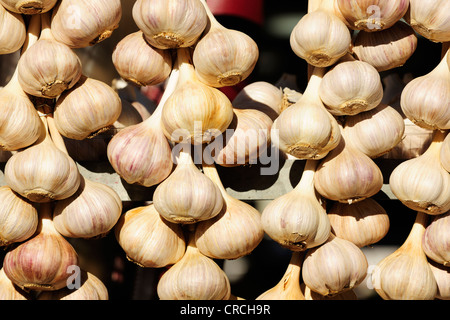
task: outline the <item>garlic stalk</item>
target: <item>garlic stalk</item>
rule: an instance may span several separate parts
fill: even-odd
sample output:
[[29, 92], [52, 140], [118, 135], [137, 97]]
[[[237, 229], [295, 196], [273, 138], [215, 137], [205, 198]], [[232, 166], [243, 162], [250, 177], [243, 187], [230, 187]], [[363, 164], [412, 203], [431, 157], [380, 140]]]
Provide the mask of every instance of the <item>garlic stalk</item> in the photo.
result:
[[23, 45], [26, 39], [26, 27], [25, 22], [23, 16], [17, 13], [10, 12], [1, 5], [0, 6], [0, 53], [1, 55], [13, 53], [19, 50]]
[[259, 50], [255, 41], [246, 34], [240, 31], [226, 28], [218, 22], [209, 8], [205, 0], [200, 0], [204, 7], [209, 19], [209, 23], [202, 36], [196, 45], [193, 54], [193, 62], [197, 76], [201, 81], [210, 86], [217, 87], [233, 86], [238, 84], [247, 78], [253, 71], [259, 59]]
[[429, 225], [427, 226], [423, 236], [422, 243], [422, 248], [429, 259], [430, 259], [446, 267], [450, 267], [450, 210], [448, 212], [432, 217]]
[[28, 15], [36, 15], [44, 13], [49, 11], [54, 8], [58, 1], [56, 0], [0, 0], [0, 5], [1, 5], [11, 12]]
[[176, 88], [179, 76], [179, 70], [174, 68], [170, 76], [164, 93], [157, 107], [150, 117], [138, 124], [130, 126], [119, 131], [110, 141], [107, 148], [107, 156], [110, 163], [116, 172], [129, 184], [138, 184], [148, 187], [159, 184], [169, 176], [173, 168], [172, 152], [171, 147], [166, 137], [163, 132], [161, 120], [162, 110], [165, 105], [167, 100]]
[[292, 251], [301, 251], [318, 246], [325, 242], [328, 238], [330, 233], [330, 222], [319, 198], [316, 193], [314, 186], [314, 178], [319, 161], [312, 160], [308, 160], [305, 165], [303, 173], [300, 181], [294, 189], [286, 194], [277, 198], [269, 203], [262, 213], [261, 218], [264, 230], [267, 235], [282, 246]]
[[427, 215], [423, 213], [418, 212], [413, 226], [410, 233], [404, 243], [393, 253], [384, 258], [381, 262], [378, 263], [371, 276], [373, 286], [377, 293], [385, 300], [432, 300], [436, 297], [437, 291], [437, 285], [432, 271], [429, 265], [425, 254], [422, 249], [422, 239], [427, 223]]

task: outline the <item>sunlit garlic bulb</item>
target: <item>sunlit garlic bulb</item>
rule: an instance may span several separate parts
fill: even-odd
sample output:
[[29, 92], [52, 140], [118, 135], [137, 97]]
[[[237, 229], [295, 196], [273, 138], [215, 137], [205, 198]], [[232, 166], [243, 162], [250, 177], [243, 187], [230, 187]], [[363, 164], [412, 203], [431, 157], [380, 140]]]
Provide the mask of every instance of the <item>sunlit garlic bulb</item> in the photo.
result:
[[0, 299], [1, 301], [6, 300], [31, 300], [31, 298], [29, 294], [23, 290], [17, 287], [6, 275], [3, 269], [4, 268], [0, 269]]
[[134, 21], [138, 27], [144, 34], [148, 42], [155, 47], [162, 49], [173, 49], [192, 46], [196, 43], [206, 27], [208, 22], [206, 11], [200, 1], [196, 0], [139, 0], [134, 3], [132, 14]]
[[450, 300], [450, 266], [446, 267], [433, 261], [429, 260], [429, 264], [434, 276], [436, 281], [437, 287], [436, 299], [443, 300]]
[[25, 23], [23, 18], [20, 14], [11, 12], [7, 10], [0, 4], [0, 55], [9, 54], [17, 51], [21, 48], [24, 43], [26, 39], [26, 28]]
[[17, 13], [28, 15], [35, 15], [47, 12], [53, 9], [58, 1], [56, 0], [0, 0], [0, 4], [8, 10]]
[[423, 238], [422, 243], [422, 248], [427, 256], [427, 257], [436, 262], [443, 265], [443, 266], [450, 267], [450, 211], [433, 217], [432, 216], [430, 224], [426, 228]]
[[440, 156], [440, 160], [443, 167], [449, 172], [450, 172], [450, 136], [447, 132], [447, 134], [446, 138], [445, 138], [442, 146], [441, 147]]
[[129, 210], [121, 216], [115, 228], [115, 235], [119, 244], [126, 254], [127, 259], [142, 267], [155, 268], [161, 268], [175, 263], [183, 257], [186, 247], [183, 231], [180, 225], [172, 223], [161, 217], [152, 204], [141, 207], [139, 207]]

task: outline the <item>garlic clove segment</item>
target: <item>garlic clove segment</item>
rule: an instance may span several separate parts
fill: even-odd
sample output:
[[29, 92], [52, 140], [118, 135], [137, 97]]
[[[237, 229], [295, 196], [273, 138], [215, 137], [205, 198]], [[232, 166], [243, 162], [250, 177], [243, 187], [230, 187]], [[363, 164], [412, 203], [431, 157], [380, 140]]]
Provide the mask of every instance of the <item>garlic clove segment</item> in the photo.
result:
[[371, 276], [372, 284], [377, 293], [385, 300], [432, 300], [436, 297], [437, 291], [437, 285], [432, 271], [429, 265], [425, 254], [422, 249], [422, 239], [427, 221], [427, 215], [418, 211], [414, 224], [408, 237], [402, 245], [393, 253], [384, 258], [373, 270]]
[[163, 274], [159, 280], [157, 287], [157, 293], [160, 300], [229, 300], [231, 293], [230, 282], [225, 272], [218, 266], [214, 260], [202, 254], [196, 246], [193, 235], [191, 232], [186, 251], [183, 257], [166, 271]]
[[25, 42], [26, 38], [26, 27], [23, 16], [17, 13], [11, 12], [0, 5], [0, 53], [1, 55], [13, 53], [17, 51], [22, 47]]
[[30, 294], [19, 288], [7, 277], [5, 273], [3, 268], [1, 269], [0, 270], [0, 300], [19, 300], [31, 300], [31, 298]]
[[447, 134], [446, 138], [445, 138], [442, 146], [441, 147], [440, 156], [440, 160], [443, 167], [449, 172], [450, 172], [450, 136], [447, 132]]
[[38, 212], [35, 204], [27, 199], [19, 195], [7, 186], [2, 186], [0, 189], [0, 203], [2, 204], [0, 208], [0, 246], [7, 246], [13, 243], [23, 242], [31, 237], [37, 229], [39, 220], [38, 217]]
[[138, 27], [144, 34], [147, 40], [152, 46], [162, 49], [173, 49], [189, 47], [195, 45], [206, 27], [208, 22], [207, 14], [203, 6], [199, 0], [137, 0], [133, 6], [132, 15], [135, 22]]
[[399, 164], [392, 172], [389, 179], [390, 188], [395, 195], [404, 205], [413, 210], [423, 212], [432, 215], [438, 215], [446, 212], [450, 210], [450, 174], [441, 166], [439, 154], [445, 135], [437, 129], [434, 133], [433, 140], [425, 153], [415, 158], [410, 159]]
[[67, 285], [67, 281], [71, 274], [71, 268], [78, 266], [79, 261], [77, 253], [68, 241], [55, 230], [52, 220], [52, 203], [42, 203], [39, 209], [40, 220], [37, 232], [32, 238], [22, 243], [8, 252], [5, 256], [3, 267], [6, 274], [11, 281], [19, 287], [26, 290], [49, 291], [57, 290], [61, 289]]
[[57, 4], [52, 12], [51, 28], [55, 39], [67, 45], [72, 48], [83, 48], [95, 45], [111, 37], [114, 30], [118, 28], [122, 15], [122, 5], [120, 0], [103, 0], [99, 1], [79, 0], [74, 1], [62, 1]]
[[286, 194], [277, 198], [269, 203], [263, 211], [261, 217], [263, 227], [266, 234], [272, 239], [282, 246], [292, 251], [301, 251], [318, 246], [325, 242], [328, 238], [331, 230], [330, 223], [325, 210], [316, 193], [314, 186], [314, 178], [318, 164], [318, 160], [307, 160], [300, 181], [294, 189]]
[[112, 55], [112, 61], [119, 74], [123, 79], [131, 82], [139, 86], [146, 86], [159, 84], [165, 81], [170, 75], [172, 68], [172, 56], [170, 50], [164, 50], [152, 47], [145, 39], [142, 31], [136, 31], [123, 38], [116, 46]]
[[81, 176], [80, 186], [76, 193], [67, 199], [56, 201], [53, 213], [53, 220], [56, 230], [65, 237], [91, 239], [105, 236], [116, 224], [122, 213], [122, 202], [118, 194], [111, 188], [104, 184], [87, 179]]
[[201, 38], [195, 46], [193, 53], [193, 62], [198, 78], [207, 85], [217, 88], [236, 85], [247, 79], [254, 69], [259, 59], [259, 50], [255, 41], [248, 35], [240, 31], [226, 28], [218, 22], [209, 8], [205, 0], [200, 0], [204, 7], [209, 19], [209, 23]]
[[324, 10], [319, 10], [310, 12], [303, 16], [293, 29], [290, 36], [290, 44], [293, 51], [296, 55], [305, 60], [307, 63], [316, 67], [329, 67], [335, 63], [348, 52], [351, 42], [351, 36], [348, 28], [338, 17]]
[[27, 15], [35, 15], [47, 12], [53, 9], [58, 1], [56, 0], [0, 0], [0, 4], [6, 9], [12, 12]]
[[129, 210], [121, 216], [115, 228], [115, 236], [119, 244], [126, 254], [128, 260], [133, 262], [139, 266], [151, 268], [161, 268], [175, 263], [181, 259], [185, 253], [186, 245], [183, 230], [180, 225], [172, 223], [161, 217], [152, 204], [141, 207], [139, 207]]
[[355, 288], [364, 280], [367, 274], [368, 262], [363, 252], [353, 243], [330, 234], [329, 239], [319, 247], [313, 248], [306, 253], [302, 269], [302, 277], [305, 285], [314, 291], [324, 296], [333, 296]]
[[432, 216], [431, 220], [424, 233], [422, 241], [422, 248], [428, 258], [446, 267], [450, 267], [450, 211], [433, 217]]

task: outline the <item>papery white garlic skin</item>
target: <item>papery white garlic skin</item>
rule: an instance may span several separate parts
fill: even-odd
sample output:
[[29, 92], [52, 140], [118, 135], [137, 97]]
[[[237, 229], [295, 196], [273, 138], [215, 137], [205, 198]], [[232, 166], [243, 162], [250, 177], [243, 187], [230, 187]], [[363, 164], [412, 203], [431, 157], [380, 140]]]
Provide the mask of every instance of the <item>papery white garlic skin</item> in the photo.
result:
[[0, 300], [30, 300], [30, 298], [27, 293], [26, 293], [15, 285], [13, 283], [6, 275], [3, 269], [4, 268], [0, 269]]
[[422, 241], [422, 247], [424, 251], [428, 258], [446, 267], [450, 267], [450, 211], [439, 215], [433, 216], [430, 223], [427, 227], [424, 234]]
[[28, 15], [32, 15], [44, 13], [50, 11], [56, 4], [58, 0], [1, 0], [0, 5], [13, 12]]
[[18, 51], [22, 46], [26, 39], [26, 28], [25, 23], [23, 18], [20, 14], [11, 12], [7, 10], [0, 4], [0, 55], [9, 54]]
[[434, 276], [436, 281], [437, 287], [436, 299], [443, 300], [450, 300], [450, 266], [446, 267], [440, 264], [433, 261], [429, 261], [429, 264]]
[[445, 139], [441, 148], [440, 155], [440, 160], [443, 167], [449, 172], [450, 172], [450, 136], [447, 132], [447, 135]]

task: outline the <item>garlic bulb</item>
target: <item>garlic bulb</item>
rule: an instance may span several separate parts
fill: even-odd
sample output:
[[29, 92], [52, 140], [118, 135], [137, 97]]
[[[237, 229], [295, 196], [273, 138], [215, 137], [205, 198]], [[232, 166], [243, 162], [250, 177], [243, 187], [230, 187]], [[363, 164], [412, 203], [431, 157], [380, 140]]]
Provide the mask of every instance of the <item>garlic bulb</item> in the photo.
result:
[[5, 182], [10, 188], [24, 197], [34, 202], [47, 202], [64, 199], [73, 195], [77, 190], [80, 184], [80, 174], [77, 166], [74, 160], [68, 156], [68, 154], [60, 150], [52, 139], [48, 127], [48, 122], [44, 114], [40, 110], [43, 127], [39, 140], [32, 146], [18, 152], [11, 157], [6, 164], [5, 169]]
[[314, 179], [318, 162], [314, 160], [307, 160], [305, 166], [301, 180], [294, 189], [286, 194], [277, 198], [269, 203], [263, 211], [261, 217], [263, 227], [266, 234], [272, 239], [282, 246], [292, 251], [301, 251], [318, 246], [325, 242], [328, 238], [330, 233], [330, 223], [326, 212], [315, 191], [314, 184]]
[[177, 61], [180, 74], [178, 81], [177, 86], [172, 94], [167, 100], [162, 111], [161, 121], [164, 132], [167, 138], [175, 143], [188, 142], [195, 144], [202, 144], [209, 143], [226, 130], [231, 123], [234, 115], [231, 102], [225, 94], [218, 89], [206, 85], [199, 81], [195, 73], [194, 67], [192, 64], [190, 48], [182, 48], [177, 50]]
[[144, 34], [148, 42], [153, 46], [162, 49], [173, 49], [189, 47], [194, 45], [199, 39], [207, 25], [208, 21], [206, 12], [202, 4], [197, 0], [137, 0], [134, 5], [132, 13], [134, 21], [138, 27]]
[[305, 300], [358, 300], [358, 298], [354, 290], [347, 290], [341, 293], [331, 296], [324, 296], [319, 293], [313, 291], [303, 283], [301, 285], [302, 292], [305, 296]]
[[238, 84], [249, 77], [253, 71], [259, 59], [259, 50], [255, 41], [248, 35], [240, 31], [226, 28], [218, 22], [209, 8], [205, 0], [200, 0], [204, 7], [209, 19], [209, 23], [203, 35], [196, 45], [193, 54], [193, 62], [197, 76], [201, 81], [210, 86], [217, 87], [233, 86]]
[[53, 220], [56, 230], [65, 237], [90, 239], [104, 236], [115, 226], [122, 212], [122, 202], [118, 194], [110, 187], [104, 184], [87, 179], [81, 176], [80, 186], [76, 193], [67, 199], [56, 201], [53, 213]]
[[219, 188], [216, 184], [199, 170], [192, 160], [190, 144], [182, 146], [177, 157], [177, 165], [173, 173], [157, 187], [153, 195], [153, 202], [157, 211], [166, 219], [171, 222], [176, 223], [189, 224], [210, 219], [218, 215], [224, 206], [224, 201]]
[[367, 273], [368, 263], [364, 253], [353, 243], [330, 234], [329, 239], [323, 244], [317, 248], [313, 248], [306, 253], [302, 269], [302, 277], [305, 285], [314, 291], [324, 296], [333, 296], [351, 290], [360, 284], [365, 278]]
[[35, 15], [47, 12], [53, 9], [58, 1], [56, 0], [0, 0], [0, 5], [1, 5], [11, 12], [28, 15]]
[[328, 67], [335, 63], [348, 52], [351, 42], [351, 36], [348, 28], [338, 17], [324, 10], [319, 10], [310, 12], [303, 16], [293, 29], [290, 36], [290, 44], [293, 51], [296, 55], [305, 60], [307, 63], [316, 67]]
[[340, 238], [351, 242], [360, 248], [374, 244], [383, 239], [389, 231], [390, 223], [389, 217], [385, 209], [375, 200], [371, 198], [366, 199], [352, 204], [349, 204], [336, 202], [329, 208], [328, 215], [333, 234]]
[[346, 117], [345, 124], [343, 129], [347, 138], [346, 142], [353, 147], [357, 148], [372, 159], [381, 157], [383, 155], [388, 153], [400, 143], [404, 137], [405, 131], [405, 123], [402, 115], [394, 108], [389, 105], [381, 103], [374, 109], [352, 116]]
[[23, 17], [19, 14], [11, 12], [7, 10], [0, 4], [0, 53], [1, 55], [13, 53], [17, 51], [21, 48], [24, 43], [26, 39], [26, 28], [25, 23]]
[[324, 68], [315, 68], [305, 91], [299, 100], [281, 113], [279, 117], [274, 121], [271, 132], [271, 140], [280, 150], [293, 156], [299, 159], [320, 159], [325, 157], [332, 149], [336, 148], [339, 143], [341, 136], [338, 124], [336, 120], [325, 108], [319, 96], [319, 90], [325, 70]]
[[409, 0], [410, 4], [409, 9], [405, 15], [405, 19], [414, 29], [418, 33], [424, 37], [434, 42], [446, 42], [450, 41], [450, 23], [448, 19], [448, 13], [450, 10], [450, 3], [445, 0], [431, 0], [427, 1], [413, 0]]
[[163, 274], [158, 283], [157, 288], [157, 293], [160, 300], [228, 300], [231, 293], [230, 282], [224, 271], [218, 266], [214, 260], [203, 255], [196, 246], [193, 236], [191, 232], [186, 251], [183, 257]]
[[380, 0], [376, 1], [360, 0], [336, 0], [340, 12], [347, 22], [350, 27], [355, 30], [363, 30], [367, 32], [374, 32], [383, 30], [391, 27], [404, 16], [408, 9], [409, 5], [409, 0]]
[[119, 117], [115, 122], [113, 125], [114, 129], [122, 129], [127, 127], [133, 125], [141, 123], [144, 119], [142, 115], [132, 103], [122, 98], [121, 99], [122, 109]]
[[450, 265], [450, 234], [449, 230], [450, 226], [450, 211], [447, 212], [433, 217], [432, 216], [430, 224], [426, 228], [422, 241], [422, 248], [427, 256], [427, 257], [436, 262], [444, 266], [449, 267]]
[[119, 42], [115, 48], [112, 55], [112, 61], [120, 76], [125, 80], [132, 82], [139, 86], [144, 86], [155, 85], [164, 82], [170, 75], [172, 68], [172, 56], [170, 51], [155, 48], [148, 44], [144, 37], [142, 31], [137, 31], [128, 35]]
[[15, 285], [13, 283], [6, 275], [3, 269], [4, 268], [0, 269], [0, 300], [31, 300], [28, 293], [19, 288]]
[[79, 280], [79, 288], [70, 289], [66, 287], [62, 289], [54, 291], [46, 291], [42, 292], [38, 295], [37, 300], [104, 300], [108, 300], [109, 298], [108, 290], [104, 283], [97, 277], [93, 274], [80, 269]]
[[443, 167], [449, 172], [450, 172], [450, 136], [447, 132], [447, 135], [441, 147], [440, 156], [440, 160]]
[[176, 86], [179, 74], [178, 70], [174, 69], [170, 76], [164, 93], [156, 109], [149, 118], [138, 124], [130, 126], [121, 130], [112, 138], [107, 147], [107, 156], [110, 163], [116, 172], [129, 184], [138, 184], [148, 187], [159, 184], [169, 176], [173, 168], [172, 152], [171, 147], [162, 129], [161, 119], [162, 109], [168, 98], [172, 93]]
[[436, 299], [443, 300], [450, 300], [450, 267], [446, 267], [437, 263], [433, 261], [429, 261], [429, 264], [434, 276], [436, 281], [437, 287]]
[[353, 41], [352, 51], [357, 59], [370, 64], [380, 72], [403, 66], [416, 50], [418, 43], [417, 37], [413, 29], [403, 21], [399, 21], [393, 26], [380, 32], [370, 32], [360, 31], [355, 37]]
[[433, 130], [445, 130], [450, 129], [450, 75], [449, 68], [447, 64], [447, 59], [450, 49], [446, 54], [439, 64], [428, 74], [418, 77], [408, 83], [402, 92], [401, 99], [401, 107], [405, 115], [415, 124], [423, 128]]
[[316, 191], [327, 199], [351, 204], [355, 202], [363, 200], [372, 196], [379, 192], [383, 185], [383, 176], [381, 170], [373, 160], [365, 154], [347, 143], [348, 138], [343, 136], [338, 147], [332, 150], [320, 163], [314, 178]]
[[251, 164], [256, 164], [260, 156], [266, 153], [271, 144], [271, 140], [270, 134], [273, 122], [268, 115], [261, 111], [254, 109], [234, 109], [234, 118], [230, 125], [222, 135], [217, 138], [204, 149], [211, 154], [217, 164], [222, 166], [229, 167]]
[[122, 15], [122, 5], [120, 0], [102, 0], [98, 1], [80, 0], [74, 1], [62, 1], [56, 5], [53, 11], [51, 27], [55, 39], [67, 45], [72, 48], [82, 48], [94, 45], [103, 41], [111, 36], [114, 30], [118, 28]]
[[278, 117], [282, 110], [283, 92], [282, 90], [269, 82], [261, 81], [257, 81], [249, 84], [242, 88], [233, 100], [232, 103], [234, 109], [254, 109], [263, 112], [267, 115], [274, 121]]
[[422, 239], [425, 229], [427, 218], [426, 214], [418, 212], [414, 224], [408, 237], [402, 245], [393, 253], [384, 258], [376, 267], [373, 271], [371, 277], [373, 286], [377, 293], [385, 300], [433, 300], [437, 292], [437, 285], [432, 271], [429, 265], [425, 254], [422, 249]]
[[217, 186], [221, 192], [225, 203], [220, 213], [213, 218], [197, 223], [194, 235], [195, 239], [195, 244], [199, 251], [206, 256], [215, 259], [237, 259], [249, 254], [257, 247], [264, 237], [264, 231], [261, 222], [261, 215], [259, 211], [250, 205], [231, 196], [227, 192], [221, 181], [220, 177], [214, 164], [207, 164], [206, 161], [203, 165], [204, 174], [210, 178]]
[[319, 94], [322, 101], [330, 113], [337, 116], [344, 115], [355, 115], [362, 112], [371, 110], [378, 106], [382, 99], [383, 95], [383, 87], [379, 73], [373, 66], [365, 62], [356, 60], [349, 55], [341, 60], [335, 66], [324, 75], [319, 90]]
[[24, 91], [33, 96], [42, 97], [51, 99], [57, 97], [64, 91], [73, 87], [78, 81], [82, 74], [82, 66], [80, 60], [73, 50], [64, 44], [55, 40], [50, 29], [50, 13], [46, 13], [41, 16], [42, 22], [42, 30], [38, 41], [26, 50], [18, 62], [19, 81]]
[[37, 229], [38, 223], [38, 212], [35, 204], [17, 194], [7, 186], [2, 186], [0, 189], [0, 202], [2, 205], [0, 208], [0, 246], [7, 246], [13, 243], [23, 242], [31, 237]]
[[441, 166], [439, 154], [445, 135], [436, 129], [432, 142], [425, 153], [420, 156], [408, 160], [403, 162], [392, 171], [389, 181], [390, 188], [394, 194], [404, 205], [413, 210], [423, 212], [432, 215], [438, 215], [446, 212], [450, 210], [450, 174]]
[[288, 267], [285, 272], [282, 278], [277, 284], [277, 285], [258, 296], [255, 300], [305, 300], [305, 296], [303, 294], [301, 290], [300, 284], [301, 270], [301, 265], [303, 261], [303, 257], [302, 253], [298, 252], [292, 252], [290, 261]]
[[115, 228], [115, 235], [119, 244], [126, 253], [127, 259], [142, 267], [153, 268], [161, 268], [175, 263], [183, 257], [186, 247], [183, 231], [180, 225], [171, 223], [160, 216], [153, 204], [129, 210], [121, 216]]
[[59, 290], [67, 285], [67, 281], [71, 275], [70, 269], [78, 265], [78, 254], [68, 241], [55, 230], [52, 220], [52, 203], [42, 203], [39, 208], [40, 222], [36, 234], [30, 239], [11, 250], [6, 254], [3, 265], [4, 270], [9, 279], [20, 288], [27, 290], [48, 291]]
[[92, 138], [110, 128], [120, 116], [122, 107], [119, 95], [108, 85], [101, 81], [82, 75], [80, 79], [75, 86], [61, 94], [56, 102], [54, 113], [55, 124], [62, 135], [68, 138], [76, 140], [83, 140], [88, 138]]

